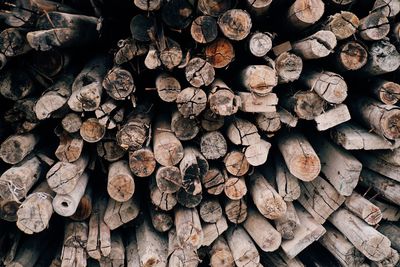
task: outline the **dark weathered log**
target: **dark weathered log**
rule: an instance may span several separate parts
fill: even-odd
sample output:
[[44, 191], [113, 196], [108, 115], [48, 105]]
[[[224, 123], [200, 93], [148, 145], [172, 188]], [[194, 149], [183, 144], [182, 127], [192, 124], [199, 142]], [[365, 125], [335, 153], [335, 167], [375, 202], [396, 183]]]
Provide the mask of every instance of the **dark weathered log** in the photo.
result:
[[305, 265], [296, 257], [295, 257], [291, 259], [281, 250], [276, 251], [278, 252], [260, 254], [262, 255], [261, 256], [260, 262], [265, 266], [277, 267], [281, 266], [300, 267], [305, 267]]
[[6, 70], [4, 72], [3, 70], [0, 76], [0, 94], [4, 97], [16, 101], [24, 98], [35, 90], [35, 86], [33, 80], [25, 70], [21, 69], [17, 70], [14, 68]]
[[119, 50], [115, 53], [114, 58], [114, 62], [119, 65], [128, 62], [134, 58], [135, 57], [145, 55], [148, 51], [148, 50], [147, 46], [134, 40], [130, 38], [128, 39], [124, 39], [119, 41], [118, 44]]
[[138, 14], [133, 17], [130, 22], [130, 29], [133, 39], [134, 39], [141, 42], [149, 42], [154, 34], [155, 29], [155, 20], [154, 16], [150, 16], [142, 14]]
[[230, 41], [224, 38], [218, 38], [213, 42], [206, 47], [205, 51], [205, 55], [208, 62], [215, 68], [223, 68], [227, 66], [234, 60], [235, 56], [235, 51]]
[[202, 184], [203, 186], [206, 190], [208, 194], [213, 195], [218, 195], [222, 193], [224, 189], [225, 178], [221, 172], [218, 168], [211, 167], [207, 173], [202, 177]]
[[223, 116], [220, 116], [214, 113], [209, 109], [206, 109], [202, 114], [200, 120], [200, 124], [203, 129], [207, 131], [214, 131], [218, 130], [225, 125], [224, 124], [225, 121]]
[[174, 77], [167, 73], [163, 73], [159, 75], [158, 75], [155, 81], [155, 85], [159, 96], [163, 101], [168, 102], [174, 102], [176, 99], [181, 90], [181, 85], [179, 81]]
[[360, 22], [357, 16], [353, 13], [346, 11], [342, 11], [339, 13], [337, 13], [331, 16], [327, 19], [326, 24], [323, 29], [331, 31], [335, 34], [337, 40], [343, 40], [350, 37], [354, 34], [356, 33], [358, 27]]
[[124, 118], [124, 114], [125, 110], [124, 107], [119, 106], [117, 102], [118, 101], [112, 100], [114, 99], [109, 99], [99, 106], [99, 108], [95, 110], [95, 113], [96, 117], [101, 125], [108, 129], [113, 129], [120, 125], [122, 122]]
[[156, 178], [157, 187], [164, 193], [174, 193], [178, 191], [182, 186], [183, 182], [181, 173], [180, 169], [174, 166], [163, 166], [159, 168], [158, 169], [155, 176]]
[[275, 66], [278, 77], [278, 82], [279, 84], [291, 82], [296, 80], [300, 77], [303, 67], [303, 62], [301, 58], [294, 54], [289, 52], [282, 52], [275, 60]]
[[277, 230], [281, 235], [283, 239], [288, 240], [292, 240], [295, 236], [296, 230], [298, 226], [300, 223], [296, 210], [292, 202], [286, 202], [287, 208], [286, 213], [282, 216], [274, 220], [275, 225]]
[[110, 197], [119, 202], [124, 202], [129, 200], [133, 195], [135, 191], [135, 183], [133, 175], [131, 174], [127, 161], [122, 160], [109, 164], [107, 187], [107, 191]]
[[199, 16], [192, 22], [191, 29], [191, 35], [194, 40], [199, 43], [207, 43], [211, 42], [216, 39], [216, 38], [218, 34], [218, 29], [216, 21], [213, 17], [209, 16]]
[[230, 227], [226, 233], [226, 238], [233, 257], [236, 264], [239, 267], [249, 266], [254, 267], [258, 266], [260, 258], [259, 252], [258, 252], [256, 247], [251, 238], [241, 226], [235, 227]]
[[122, 158], [125, 154], [126, 150], [121, 147], [118, 143], [116, 139], [115, 133], [111, 134], [110, 132], [106, 133], [106, 134], [96, 145], [97, 155], [110, 162], [113, 162], [118, 160]]
[[182, 176], [182, 188], [187, 192], [194, 195], [201, 194], [202, 189], [200, 180], [207, 172], [209, 168], [208, 162], [200, 152], [196, 148], [192, 147], [186, 147], [184, 150], [184, 156], [179, 164], [179, 168], [181, 172]]
[[182, 187], [177, 193], [177, 195], [176, 195], [178, 203], [187, 208], [194, 208], [198, 206], [201, 202], [203, 197], [202, 194], [192, 195], [194, 194], [189, 193], [185, 190]]
[[382, 218], [382, 214], [379, 208], [372, 203], [368, 200], [359, 194], [353, 191], [352, 195], [346, 198], [345, 205], [349, 210], [362, 219], [370, 225], [375, 225], [379, 223]]
[[135, 196], [127, 201], [123, 202], [118, 202], [110, 198], [108, 201], [107, 207], [105, 211], [104, 217], [104, 221], [111, 230], [113, 230], [135, 219], [138, 215], [140, 210], [140, 206], [139, 199]]
[[297, 41], [292, 44], [293, 48], [293, 51], [301, 57], [306, 60], [322, 58], [328, 56], [333, 50], [337, 44], [336, 38], [333, 32], [324, 30], [321, 30], [312, 35], [301, 40]]
[[0, 34], [0, 51], [4, 56], [9, 57], [13, 57], [24, 54], [28, 52], [32, 49], [29, 45], [26, 39], [26, 36], [27, 30], [22, 28], [10, 28], [3, 30]]
[[389, 221], [394, 222], [398, 221], [400, 218], [400, 209], [396, 206], [392, 204], [390, 204], [381, 200], [374, 199], [370, 199], [370, 201], [380, 209], [382, 215], [382, 219]]
[[[181, 63], [183, 57], [183, 53], [181, 48], [178, 42], [175, 41], [170, 38], [166, 38], [165, 42], [161, 44], [160, 49], [161, 49], [159, 53], [159, 59], [164, 66], [168, 69], [171, 70], [176, 67]], [[177, 0], [180, 1], [186, 1], [184, 0]]]
[[16, 164], [20, 162], [33, 150], [35, 146], [39, 141], [39, 136], [31, 133], [26, 133], [28, 134], [14, 135], [9, 136], [6, 140], [1, 143], [0, 148], [0, 158], [5, 162], [9, 164]]
[[225, 202], [225, 205], [224, 210], [228, 220], [233, 223], [235, 224], [239, 224], [245, 221], [247, 217], [247, 204], [244, 198], [243, 198], [239, 200], [230, 200], [230, 199]]
[[4, 200], [0, 198], [0, 218], [3, 220], [10, 222], [15, 222], [18, 220], [17, 213], [19, 208], [21, 204], [20, 201], [10, 200]]
[[395, 46], [390, 43], [389, 41], [385, 40], [380, 40], [372, 43], [369, 49], [369, 56], [367, 64], [363, 69], [363, 71], [371, 75], [378, 75], [386, 73], [395, 71], [400, 65], [400, 55]]
[[223, 236], [219, 236], [213, 243], [211, 247], [210, 254], [210, 266], [213, 267], [234, 267], [235, 263], [234, 264], [234, 259], [231, 251], [229, 247], [227, 242]]
[[71, 219], [77, 221], [84, 221], [89, 218], [92, 212], [93, 206], [93, 199], [92, 201], [93, 190], [92, 188], [89, 184], [86, 188], [85, 192], [81, 199], [79, 204], [75, 212], [72, 216], [70, 216]]
[[383, 13], [379, 12], [372, 12], [367, 16], [361, 19], [360, 18], [360, 23], [358, 28], [358, 32], [361, 38], [362, 38], [367, 41], [374, 41], [383, 39], [389, 32], [390, 31], [390, 27], [388, 19]]
[[398, 225], [392, 223], [384, 222], [376, 229], [383, 234], [391, 241], [391, 245], [394, 249], [399, 250], [400, 248], [400, 235], [399, 237], [400, 229]]
[[246, 11], [239, 9], [230, 9], [221, 15], [218, 20], [218, 24], [223, 34], [228, 38], [232, 40], [236, 40], [237, 41], [242, 40], [248, 36], [250, 32], [251, 26], [252, 28], [252, 23], [250, 15]]
[[192, 20], [193, 12], [193, 6], [190, 1], [184, 0], [174, 0], [166, 3], [162, 6], [161, 13], [162, 19], [164, 23], [168, 26], [173, 29], [183, 29], [187, 27]]
[[108, 72], [105, 76], [103, 82], [102, 80], [102, 85], [109, 96], [116, 100], [122, 100], [128, 97], [131, 93], [135, 92], [136, 86], [135, 88], [134, 80], [131, 73], [128, 71], [119, 67], [115, 67], [108, 71]]
[[144, 148], [142, 148], [129, 153], [129, 165], [130, 169], [135, 176], [140, 177], [147, 177], [151, 175], [155, 170], [156, 166], [156, 162], [153, 151], [148, 147]]
[[273, 88], [277, 85], [278, 81], [276, 70], [266, 65], [251, 65], [246, 67], [241, 71], [240, 76], [240, 81], [243, 86], [249, 91], [257, 95], [263, 96], [271, 92]]
[[343, 71], [353, 71], [361, 69], [367, 62], [368, 57], [368, 53], [365, 47], [361, 43], [354, 41], [349, 41], [338, 47], [335, 51], [335, 63], [338, 68]]
[[280, 105], [286, 109], [290, 112], [294, 112], [298, 118], [306, 120], [312, 120], [319, 115], [323, 113], [326, 103], [316, 92], [312, 91], [299, 91], [295, 92], [288, 92], [285, 96], [280, 99]]
[[299, 29], [303, 29], [308, 27], [317, 22], [322, 16], [325, 10], [325, 6], [323, 1], [319, 0], [296, 0], [290, 7], [287, 15], [288, 21], [293, 28]]

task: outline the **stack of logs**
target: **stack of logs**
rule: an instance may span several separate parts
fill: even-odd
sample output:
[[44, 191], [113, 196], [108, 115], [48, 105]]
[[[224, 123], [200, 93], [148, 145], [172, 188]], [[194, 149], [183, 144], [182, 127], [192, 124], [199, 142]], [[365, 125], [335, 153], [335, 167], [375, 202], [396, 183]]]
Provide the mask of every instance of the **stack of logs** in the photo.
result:
[[399, 263], [400, 241], [400, 43], [399, 0], [61, 0], [16, 0], [0, 2], [0, 159], [0, 267], [73, 266], [185, 267], [205, 266], [222, 267], [291, 266], [395, 266]]

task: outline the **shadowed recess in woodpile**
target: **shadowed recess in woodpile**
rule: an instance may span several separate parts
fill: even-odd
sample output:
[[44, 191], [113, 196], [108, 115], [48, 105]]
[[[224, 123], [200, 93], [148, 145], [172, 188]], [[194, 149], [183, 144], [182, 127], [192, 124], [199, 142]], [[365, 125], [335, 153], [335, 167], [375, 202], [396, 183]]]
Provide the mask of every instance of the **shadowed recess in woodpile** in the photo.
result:
[[400, 0], [0, 0], [0, 267], [309, 267], [400, 267]]

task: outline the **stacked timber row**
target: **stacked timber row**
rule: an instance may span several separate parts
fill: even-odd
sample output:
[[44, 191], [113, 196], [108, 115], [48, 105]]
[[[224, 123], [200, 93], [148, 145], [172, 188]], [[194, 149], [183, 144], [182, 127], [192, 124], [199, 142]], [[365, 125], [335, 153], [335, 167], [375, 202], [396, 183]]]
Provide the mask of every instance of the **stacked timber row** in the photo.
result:
[[398, 266], [400, 247], [400, 40], [400, 0], [102, 0], [7, 0], [0, 3], [0, 267], [77, 266], [182, 267], [211, 266], [215, 267], [306, 266]]

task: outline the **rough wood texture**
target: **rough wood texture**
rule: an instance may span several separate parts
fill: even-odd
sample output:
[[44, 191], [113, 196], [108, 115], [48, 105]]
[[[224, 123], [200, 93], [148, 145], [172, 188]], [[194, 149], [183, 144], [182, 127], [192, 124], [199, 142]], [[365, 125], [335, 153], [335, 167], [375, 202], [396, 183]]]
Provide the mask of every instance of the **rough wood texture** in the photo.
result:
[[241, 105], [241, 100], [221, 79], [216, 79], [210, 86], [211, 90], [208, 96], [208, 101], [210, 106], [210, 110], [214, 113], [221, 116], [227, 116], [235, 114], [238, 110]]
[[200, 128], [198, 124], [198, 121], [194, 119], [186, 118], [180, 112], [176, 111], [172, 114], [171, 123], [171, 129], [174, 133], [177, 138], [182, 141], [185, 141], [194, 139], [199, 132]]
[[139, 149], [129, 153], [129, 166], [131, 171], [135, 176], [140, 177], [147, 177], [151, 175], [155, 170], [156, 166], [156, 162], [153, 151], [149, 148], [143, 148]]
[[177, 234], [178, 241], [181, 246], [191, 246], [198, 249], [201, 245], [203, 240], [203, 233], [200, 221], [199, 215], [196, 209], [189, 209], [181, 207], [177, 207], [175, 210], [175, 223]]
[[124, 202], [118, 202], [110, 198], [108, 201], [106, 209], [104, 215], [104, 221], [111, 230], [117, 229], [119, 227], [131, 221], [137, 217], [139, 213], [140, 209], [140, 204], [138, 198], [134, 197]]
[[154, 205], [162, 210], [167, 211], [172, 210], [177, 203], [177, 199], [175, 194], [165, 193], [160, 190], [157, 186], [155, 181], [151, 181], [149, 186], [150, 188], [150, 197], [151, 201]]
[[204, 134], [201, 138], [200, 146], [201, 150], [201, 152], [204, 156], [207, 159], [211, 160], [215, 160], [221, 158], [225, 156], [227, 152], [227, 143], [224, 136], [218, 131], [212, 131]]
[[245, 92], [239, 92], [240, 102], [240, 110], [244, 112], [257, 113], [272, 113], [276, 111], [276, 106], [278, 103], [278, 99], [275, 93], [267, 93], [266, 95], [262, 95], [262, 96], [251, 93]]
[[228, 172], [232, 175], [237, 176], [242, 176], [246, 174], [249, 170], [250, 166], [245, 156], [245, 154], [239, 151], [231, 151], [225, 156], [224, 161], [225, 167]]
[[216, 39], [216, 38], [218, 34], [218, 29], [216, 21], [213, 17], [209, 16], [199, 16], [192, 22], [191, 29], [190, 28], [192, 38], [198, 43], [207, 43], [211, 42]]
[[299, 29], [303, 29], [308, 27], [317, 22], [322, 16], [324, 12], [325, 8], [324, 2], [317, 0], [296, 0], [290, 7], [287, 15], [288, 21], [293, 28]]
[[319, 131], [324, 131], [334, 127], [350, 120], [351, 119], [351, 115], [348, 108], [345, 104], [340, 104], [319, 115], [314, 118], [315, 122], [316, 122], [316, 126]]
[[247, 188], [244, 177], [227, 177], [225, 181], [224, 191], [226, 196], [230, 199], [234, 200], [238, 200], [244, 197], [247, 193]]
[[247, 205], [245, 200], [244, 199], [236, 200], [230, 200], [230, 199], [225, 202], [225, 205], [224, 210], [228, 220], [234, 224], [238, 224], [244, 222], [247, 217]]
[[258, 132], [257, 128], [254, 124], [249, 121], [242, 119], [236, 118], [229, 124], [227, 130], [227, 134], [226, 134], [229, 139], [233, 144], [240, 145], [248, 146], [252, 144], [256, 143], [260, 141], [260, 136]]
[[234, 60], [235, 56], [235, 51], [230, 41], [224, 38], [218, 38], [213, 42], [206, 47], [205, 52], [206, 58], [209, 63], [215, 68], [223, 68], [227, 66]]
[[369, 87], [369, 89], [371, 93], [375, 98], [379, 100], [385, 104], [391, 105], [395, 105], [398, 101], [400, 96], [400, 84], [393, 82], [385, 80], [380, 79], [376, 79]]
[[33, 150], [35, 146], [39, 141], [39, 136], [29, 133], [25, 134], [17, 135], [12, 135], [2, 142], [0, 146], [0, 158], [5, 162], [9, 164], [16, 164], [20, 162]]
[[215, 267], [234, 267], [234, 259], [231, 251], [226, 240], [225, 241], [224, 237], [220, 236], [218, 239], [213, 242], [210, 253], [210, 266]]
[[276, 226], [276, 230], [281, 234], [282, 238], [282, 239], [289, 240], [293, 239], [295, 236], [296, 231], [297, 227], [300, 223], [296, 210], [292, 202], [286, 202], [287, 208], [287, 209], [286, 213], [282, 216], [274, 220], [275, 226]]
[[211, 84], [215, 78], [215, 71], [212, 65], [203, 59], [201, 58], [196, 57], [191, 59], [188, 63], [185, 68], [185, 73], [187, 81], [194, 87], [207, 86]]
[[135, 184], [133, 175], [131, 174], [127, 161], [122, 160], [109, 164], [108, 178], [107, 187], [107, 191], [110, 197], [119, 202], [123, 202], [129, 200], [133, 195], [135, 191]]
[[209, 168], [208, 162], [200, 152], [196, 148], [192, 147], [186, 147], [184, 150], [184, 156], [179, 164], [179, 168], [181, 172], [182, 178], [182, 188], [187, 192], [194, 195], [201, 194], [202, 190], [200, 178], [206, 174]]
[[276, 179], [276, 183], [279, 195], [286, 201], [293, 201], [299, 198], [301, 192], [300, 188], [299, 181], [295, 176], [291, 174], [284, 161], [282, 157], [277, 155], [275, 158], [275, 165], [276, 173], [275, 175]]
[[227, 230], [226, 235], [226, 239], [233, 256], [236, 266], [241, 267], [246, 266], [250, 266], [254, 267], [258, 266], [260, 258], [259, 252], [258, 252], [256, 247], [251, 238], [241, 226], [232, 227]]
[[86, 260], [87, 256], [86, 247], [88, 236], [88, 227], [87, 223], [83, 222], [68, 222], [65, 227], [64, 238], [63, 246], [61, 254], [61, 267], [73, 266], [82, 267], [86, 266]]
[[224, 189], [225, 178], [224, 177], [219, 169], [214, 167], [211, 167], [207, 173], [202, 177], [202, 184], [203, 186], [210, 195], [218, 195], [222, 193]]
[[167, 73], [163, 73], [159, 75], [158, 75], [155, 81], [155, 85], [159, 96], [163, 101], [168, 102], [174, 102], [176, 99], [181, 90], [181, 86], [179, 81], [174, 77]]
[[271, 146], [271, 144], [265, 140], [261, 139], [259, 142], [246, 147], [245, 152], [245, 156], [249, 164], [253, 166], [260, 166], [264, 164], [267, 160]]
[[394, 222], [399, 220], [400, 218], [400, 209], [396, 206], [395, 205], [384, 202], [381, 200], [374, 199], [370, 199], [370, 201], [380, 209], [382, 215], [382, 219]]
[[[176, 101], [179, 112], [186, 118], [194, 119], [196, 117], [206, 108], [207, 100], [207, 95], [202, 89], [193, 87], [187, 87], [180, 92], [177, 97]], [[195, 76], [199, 79], [203, 79], [201, 75], [199, 77]], [[211, 79], [209, 83], [213, 82]], [[201, 84], [197, 86], [201, 86]]]
[[276, 70], [266, 65], [250, 65], [241, 70], [240, 77], [241, 83], [245, 89], [257, 95], [263, 96], [271, 92], [273, 88], [277, 85], [278, 81]]
[[336, 38], [333, 32], [324, 30], [321, 30], [312, 35], [301, 40], [297, 41], [292, 44], [294, 53], [295, 53], [301, 57], [306, 60], [322, 58], [328, 56], [333, 50], [337, 44]]
[[200, 260], [198, 256], [197, 252], [194, 248], [190, 247], [183, 247], [179, 244], [177, 236], [176, 229], [172, 228], [168, 233], [168, 267], [179, 266], [177, 267], [182, 267], [186, 266], [191, 267], [197, 267]]
[[400, 182], [400, 177], [399, 173], [400, 167], [398, 166], [393, 165], [383, 159], [380, 158], [373, 155], [364, 155], [361, 153], [356, 152], [355, 156], [360, 160], [364, 167], [374, 171], [398, 182]]
[[225, 36], [230, 39], [237, 41], [242, 40], [248, 36], [250, 32], [252, 25], [251, 17], [246, 11], [238, 9], [230, 9], [222, 14], [219, 18], [218, 23], [220, 29]]
[[209, 246], [220, 236], [228, 229], [228, 224], [226, 219], [225, 216], [221, 216], [215, 223], [204, 223], [202, 224], [203, 238], [202, 246]]
[[326, 102], [320, 97], [319, 97], [317, 93], [313, 91], [298, 91], [294, 93], [292, 92], [287, 92], [283, 98], [281, 98], [280, 104], [284, 108], [288, 110], [289, 112], [293, 112], [298, 118], [306, 120], [312, 120], [316, 117], [322, 114], [326, 106]]
[[119, 67], [115, 67], [108, 71], [103, 80], [102, 85], [105, 90], [109, 96], [116, 100], [122, 100], [128, 97], [131, 93], [135, 91], [135, 86], [133, 78], [130, 72], [126, 70]]
[[395, 71], [400, 65], [400, 53], [396, 50], [395, 46], [390, 43], [386, 40], [381, 40], [373, 43], [372, 44], [369, 49], [369, 58], [367, 63], [363, 70], [367, 73], [371, 75], [380, 75], [386, 73]]
[[360, 42], [352, 41], [348, 41], [336, 49], [335, 54], [335, 63], [339, 70], [346, 71], [353, 71], [361, 69], [367, 62], [368, 57], [368, 53], [366, 49]]
[[372, 203], [368, 200], [359, 194], [353, 191], [352, 195], [346, 198], [345, 205], [350, 211], [362, 219], [367, 223], [370, 225], [374, 225], [378, 224], [381, 220], [382, 218], [382, 214], [379, 208]]
[[399, 226], [396, 225], [391, 223], [386, 222], [384, 223], [383, 223], [376, 229], [383, 234], [388, 237], [391, 242], [391, 245], [394, 249], [399, 250], [400, 248], [400, 241], [399, 230], [400, 230]]
[[335, 35], [337, 40], [343, 40], [350, 37], [354, 34], [355, 34], [360, 23], [360, 22], [358, 18], [354, 13], [346, 11], [341, 11], [340, 13], [336, 13], [328, 18], [328, 19], [324, 28], [326, 30], [332, 31]]
[[[248, 47], [251, 54], [257, 57], [262, 57], [266, 55], [272, 47], [272, 43], [271, 34], [267, 33], [256, 32], [249, 37], [248, 43]], [[253, 8], [255, 3], [253, 3], [252, 6]], [[263, 1], [259, 1], [257, 2], [261, 2]], [[256, 2], [258, 1], [253, 1]]]
[[278, 77], [278, 83], [280, 84], [285, 83], [292, 82], [296, 80], [300, 77], [303, 67], [303, 63], [302, 59], [298, 56], [292, 53], [288, 52], [282, 52], [275, 60], [275, 66]]
[[157, 209], [156, 210], [154, 206], [150, 204], [149, 206], [150, 212], [149, 212], [153, 227], [159, 232], [166, 232], [170, 230], [174, 224], [172, 215], [169, 213]]
[[367, 41], [374, 41], [383, 39], [389, 32], [390, 31], [390, 27], [388, 19], [383, 13], [379, 12], [372, 12], [367, 16], [361, 19], [360, 19], [359, 23], [358, 32], [361, 38], [362, 38]]

